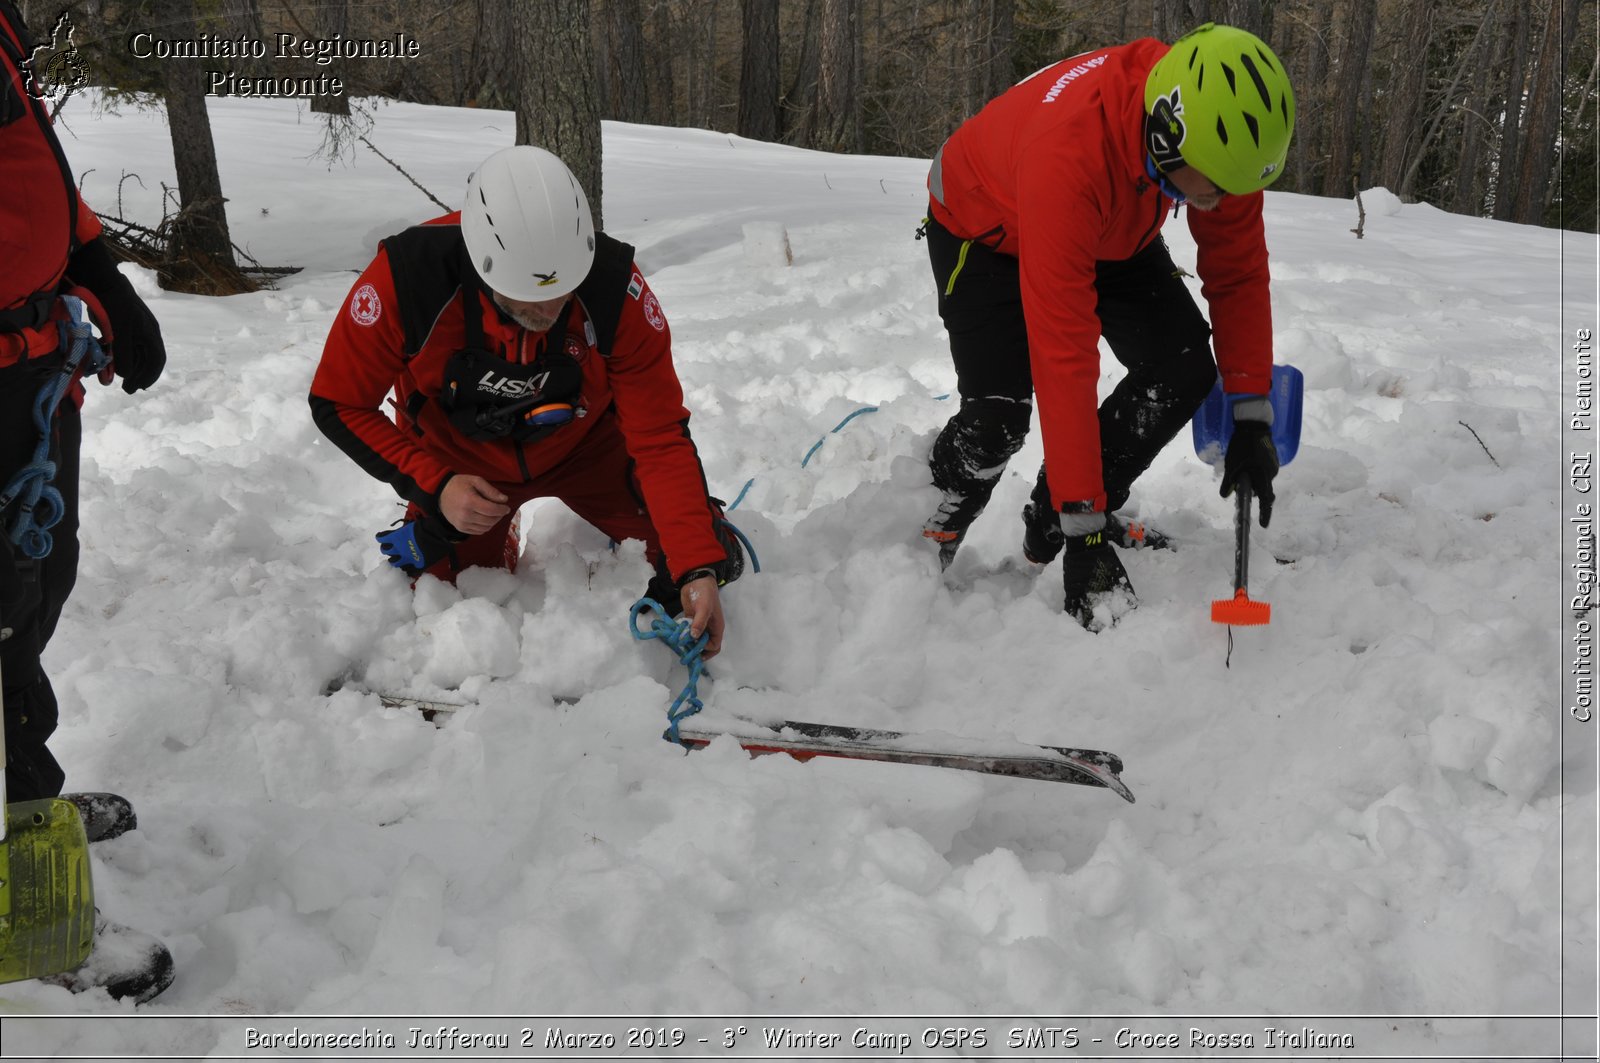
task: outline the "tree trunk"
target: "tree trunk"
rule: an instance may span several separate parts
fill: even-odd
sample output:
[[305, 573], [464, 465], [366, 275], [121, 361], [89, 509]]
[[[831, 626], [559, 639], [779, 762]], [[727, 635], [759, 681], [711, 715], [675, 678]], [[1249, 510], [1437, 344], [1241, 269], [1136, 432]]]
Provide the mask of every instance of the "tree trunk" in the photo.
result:
[[651, 7], [649, 21], [651, 28], [651, 39], [648, 54], [649, 67], [647, 76], [650, 85], [648, 96], [651, 122], [661, 125], [678, 125], [678, 115], [674, 56], [678, 43], [669, 0], [649, 0]]
[[[1455, 186], [1445, 208], [1456, 213], [1479, 215], [1484, 207], [1487, 178], [1480, 170], [1486, 157], [1484, 147], [1493, 136], [1493, 128], [1488, 118], [1492, 96], [1492, 72], [1502, 67], [1508, 45], [1504, 34], [1481, 32], [1473, 50], [1465, 59], [1473, 74], [1467, 79], [1471, 87], [1462, 106], [1462, 124], [1460, 134], [1460, 148], [1455, 165]], [[1485, 26], [1496, 26], [1498, 18], [1498, 0], [1490, 0], [1484, 14]]]
[[633, 123], [644, 123], [650, 120], [650, 102], [647, 84], [646, 52], [643, 35], [644, 12], [641, 0], [610, 0], [608, 7], [611, 25], [610, 42], [611, 91], [610, 114], [618, 120]]
[[717, 30], [721, 4], [716, 0], [701, 0], [685, 10], [684, 27], [688, 45], [685, 65], [686, 71], [685, 93], [688, 125], [705, 129], [714, 128], [713, 118], [716, 102]]
[[476, 38], [473, 43], [473, 53], [468, 93], [478, 107], [502, 110], [515, 109], [517, 66], [512, 0], [478, 0]]
[[1376, 0], [1349, 0], [1345, 8], [1344, 38], [1339, 50], [1329, 95], [1330, 100], [1326, 165], [1323, 175], [1321, 195], [1345, 199], [1350, 193], [1350, 180], [1357, 172], [1357, 148], [1361, 138], [1361, 102], [1369, 58], [1376, 4]]
[[821, 6], [816, 136], [812, 146], [823, 150], [840, 151], [859, 151], [860, 88], [858, 79], [859, 63], [860, 24], [855, 0], [822, 0]]
[[593, 75], [594, 65], [589, 0], [543, 0], [535, 6], [517, 4], [514, 13], [520, 77], [516, 106], [516, 143], [538, 145], [561, 157], [577, 177], [587, 196], [597, 229], [602, 228], [602, 154], [600, 117]]
[[[1309, 24], [1309, 35], [1297, 58], [1296, 76], [1292, 82], [1296, 96], [1296, 126], [1292, 146], [1294, 191], [1304, 194], [1316, 194], [1321, 188], [1321, 177], [1326, 169], [1326, 149], [1330, 112], [1327, 78], [1330, 59], [1330, 43], [1332, 31], [1333, 4], [1316, 4], [1314, 22]], [[1278, 54], [1282, 58], [1295, 54], [1287, 46], [1292, 35], [1294, 22], [1286, 19], [1279, 21], [1282, 37]]]
[[1221, 21], [1228, 25], [1245, 30], [1265, 40], [1270, 37], [1270, 30], [1266, 23], [1263, 8], [1263, 0], [1225, 0], [1224, 11], [1220, 13]]
[[1214, 21], [1211, 0], [1153, 0], [1152, 13], [1153, 36], [1170, 43], [1207, 22]]
[[[234, 261], [213, 137], [206, 105], [204, 74], [198, 66], [183, 62], [162, 63], [165, 102], [179, 187], [179, 212], [171, 227], [170, 256], [181, 273], [186, 265], [203, 274], [213, 262], [232, 271]], [[195, 31], [197, 24], [195, 0], [162, 0], [157, 9], [163, 25], [174, 27], [174, 33]]]
[[779, 88], [780, 61], [778, 11], [776, 0], [742, 0], [742, 44], [737, 131], [740, 136], [767, 141], [777, 141], [780, 131]]
[[[243, 38], [252, 41], [266, 41], [259, 0], [224, 0], [221, 6], [227, 37], [234, 39]], [[231, 68], [243, 76], [258, 76], [267, 74], [269, 59], [258, 60], [252, 57], [243, 57], [229, 60]]]
[[1530, 14], [1526, 2], [1514, 2], [1509, 5], [1511, 24], [1506, 31], [1511, 40], [1511, 61], [1508, 67], [1500, 109], [1500, 145], [1495, 165], [1494, 200], [1492, 217], [1498, 221], [1510, 218], [1517, 184], [1516, 177], [1521, 168], [1521, 135], [1526, 89], [1526, 69]]
[[1523, 142], [1521, 165], [1509, 220], [1526, 224], [1538, 224], [1542, 222], [1556, 156], [1566, 67], [1566, 46], [1577, 20], [1578, 0], [1551, 0], [1546, 17], [1529, 101], [1527, 130]]
[[[315, 113], [347, 117], [351, 116], [348, 94], [350, 90], [349, 65], [336, 56], [325, 70], [329, 77], [338, 77], [345, 86], [345, 93], [335, 96], [312, 96], [309, 109]], [[317, 29], [324, 39], [331, 39], [337, 35], [349, 35], [349, 0], [321, 0], [316, 9]]]
[[815, 142], [818, 112], [816, 86], [819, 78], [817, 40], [819, 33], [817, 25], [819, 0], [806, 0], [800, 37], [800, 49], [795, 63], [793, 78], [784, 98], [798, 115], [798, 121], [785, 122], [787, 142], [808, 146]]
[[1395, 43], [1388, 92], [1388, 102], [1383, 119], [1384, 130], [1380, 164], [1375, 172], [1379, 183], [1408, 202], [1409, 189], [1404, 187], [1411, 162], [1423, 149], [1421, 135], [1424, 116], [1423, 106], [1428, 69], [1426, 60], [1433, 31], [1433, 0], [1411, 0], [1401, 34]]
[[975, 113], [1013, 84], [1012, 68], [1015, 40], [1015, 0], [971, 0], [970, 21], [972, 25], [969, 88], [966, 113]]

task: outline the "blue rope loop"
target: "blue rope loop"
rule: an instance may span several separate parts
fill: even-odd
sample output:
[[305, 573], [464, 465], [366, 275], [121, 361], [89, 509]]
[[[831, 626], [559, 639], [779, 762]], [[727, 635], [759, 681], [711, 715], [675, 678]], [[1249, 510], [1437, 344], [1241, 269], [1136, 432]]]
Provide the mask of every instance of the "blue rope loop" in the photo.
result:
[[[706, 668], [701, 656], [710, 635], [704, 632], [696, 639], [689, 636], [690, 622], [684, 619], [670, 620], [666, 609], [652, 598], [645, 597], [638, 600], [630, 610], [629, 627], [635, 641], [662, 640], [688, 669], [688, 680], [668, 710], [668, 727], [663, 737], [677, 744], [684, 745], [679, 733], [680, 721], [701, 711], [704, 703], [698, 696], [697, 685]], [[647, 609], [655, 614], [647, 630], [640, 630], [639, 618]]]
[[49, 530], [60, 522], [65, 510], [64, 499], [53, 483], [58, 467], [49, 459], [52, 422], [60, 403], [84, 368], [97, 373], [110, 362], [95, 338], [82, 300], [71, 296], [61, 296], [67, 311], [67, 320], [57, 320], [61, 349], [69, 352], [60, 369], [42, 385], [32, 406], [33, 424], [40, 437], [31, 460], [16, 472], [0, 494], [0, 515], [15, 502], [18, 510], [9, 528], [0, 523], [0, 528], [25, 556], [35, 560], [48, 556], [54, 545]]

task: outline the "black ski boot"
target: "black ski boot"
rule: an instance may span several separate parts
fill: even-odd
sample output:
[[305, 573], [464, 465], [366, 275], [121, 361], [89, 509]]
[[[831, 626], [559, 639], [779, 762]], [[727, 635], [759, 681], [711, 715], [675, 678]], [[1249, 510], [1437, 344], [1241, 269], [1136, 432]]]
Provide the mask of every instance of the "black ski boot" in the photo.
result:
[[45, 977], [41, 981], [64, 988], [74, 993], [83, 993], [97, 988], [104, 989], [114, 1000], [132, 999], [135, 1004], [143, 1004], [154, 998], [170, 986], [175, 976], [174, 960], [166, 946], [157, 938], [107, 920], [97, 910], [93, 950], [85, 962], [74, 970]]
[[924, 537], [938, 544], [941, 570], [948, 569], [968, 529], [981, 513], [987, 502], [987, 493], [981, 497], [966, 496], [950, 491], [946, 491], [935, 513], [925, 522], [922, 532]]
[[71, 802], [78, 810], [85, 829], [87, 841], [93, 843], [112, 839], [137, 828], [137, 817], [130, 802], [121, 796], [113, 793], [90, 792], [61, 794], [61, 799]]

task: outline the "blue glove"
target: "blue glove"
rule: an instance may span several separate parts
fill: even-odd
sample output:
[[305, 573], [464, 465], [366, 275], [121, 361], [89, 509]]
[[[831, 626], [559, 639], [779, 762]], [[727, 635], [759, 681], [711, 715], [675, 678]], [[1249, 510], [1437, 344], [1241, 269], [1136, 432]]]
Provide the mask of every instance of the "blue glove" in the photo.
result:
[[414, 577], [435, 564], [453, 556], [452, 542], [463, 538], [457, 534], [453, 539], [447, 526], [441, 527], [442, 522], [426, 517], [405, 523], [375, 536], [382, 552], [392, 566]]

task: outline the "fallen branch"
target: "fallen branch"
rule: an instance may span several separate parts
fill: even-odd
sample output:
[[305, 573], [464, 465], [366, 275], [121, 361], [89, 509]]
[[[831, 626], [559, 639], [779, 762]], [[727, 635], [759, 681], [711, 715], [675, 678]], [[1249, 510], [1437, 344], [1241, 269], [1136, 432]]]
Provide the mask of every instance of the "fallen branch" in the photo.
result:
[[1497, 467], [1501, 467], [1500, 464], [1475, 430], [1470, 425], [1463, 421], [1458, 421], [1458, 423], [1467, 429], [1479, 443], [1482, 448], [1493, 464]]
[[434, 203], [447, 212], [452, 209], [431, 193], [397, 163], [378, 150], [365, 135], [358, 135], [358, 139], [382, 159], [388, 163], [430, 199]]

